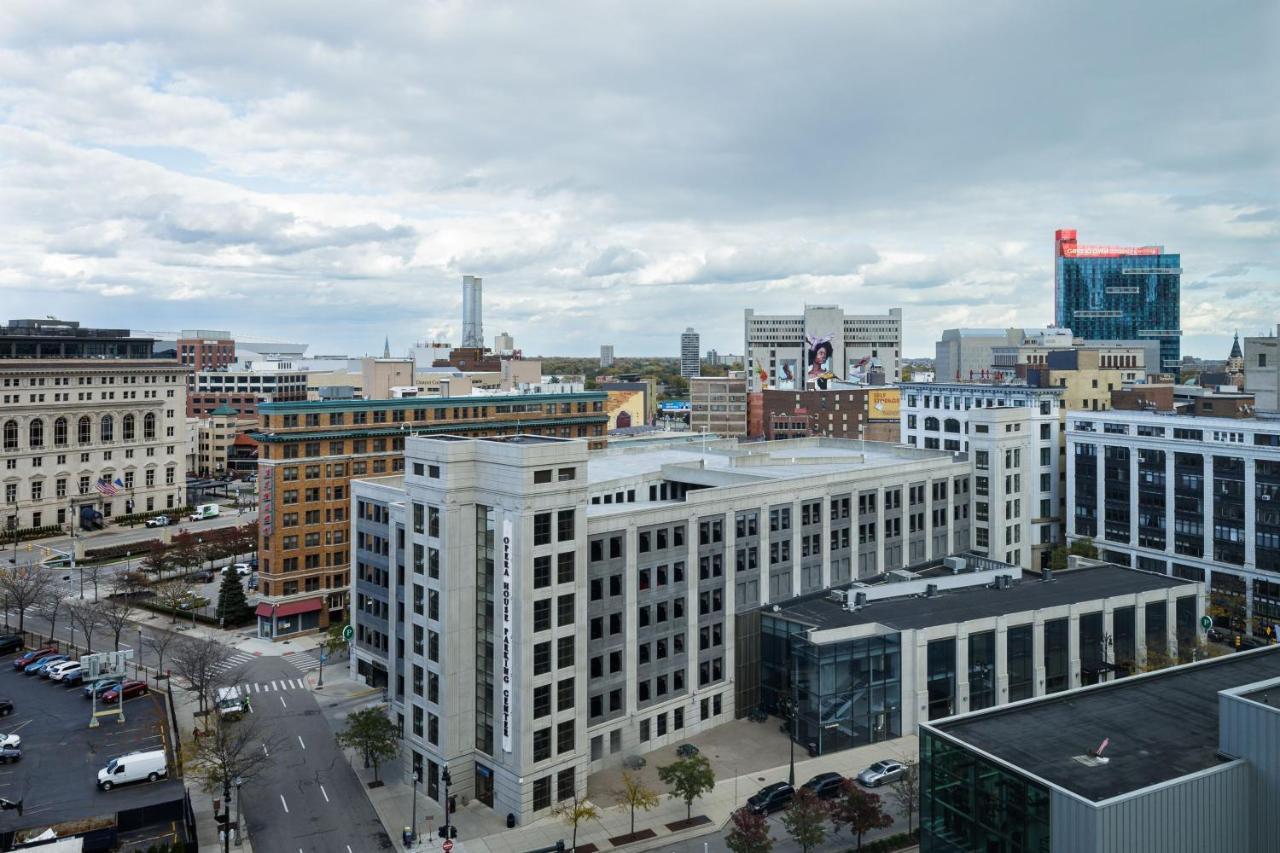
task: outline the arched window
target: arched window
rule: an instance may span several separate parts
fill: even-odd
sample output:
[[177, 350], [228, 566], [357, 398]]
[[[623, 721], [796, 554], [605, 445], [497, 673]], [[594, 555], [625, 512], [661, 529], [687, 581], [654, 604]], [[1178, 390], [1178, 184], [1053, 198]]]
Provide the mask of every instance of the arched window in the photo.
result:
[[156, 435], [156, 421], [154, 413], [147, 413], [143, 419], [143, 435], [144, 439], [149, 440], [155, 439]]
[[930, 416], [925, 418], [924, 427], [926, 430], [937, 431], [939, 428], [939, 422], [938, 418]]
[[78, 443], [82, 445], [90, 444], [92, 440], [91, 429], [91, 419], [87, 415], [81, 417], [78, 422]]
[[126, 414], [122, 420], [122, 441], [131, 441], [135, 439], [135, 417], [131, 414]]
[[68, 423], [65, 417], [58, 417], [54, 423], [54, 441], [55, 445], [61, 447], [67, 445], [68, 439]]
[[958, 420], [953, 418], [947, 418], [944, 423], [944, 431], [950, 433], [960, 433], [960, 426]]
[[39, 448], [44, 446], [44, 422], [40, 419], [35, 419], [29, 425], [29, 446], [32, 448]]
[[101, 417], [100, 426], [100, 441], [105, 442], [109, 442], [114, 440], [114, 418], [110, 415], [105, 415]]
[[5, 422], [3, 433], [3, 446], [5, 450], [16, 450], [18, 447], [18, 440], [19, 430], [17, 421], [12, 419]]

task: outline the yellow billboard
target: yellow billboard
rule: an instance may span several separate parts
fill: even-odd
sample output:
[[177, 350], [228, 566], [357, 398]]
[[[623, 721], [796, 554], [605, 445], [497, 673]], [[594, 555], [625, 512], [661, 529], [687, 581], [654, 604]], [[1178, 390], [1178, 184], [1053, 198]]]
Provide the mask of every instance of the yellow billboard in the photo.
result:
[[867, 419], [873, 421], [898, 421], [900, 413], [900, 391], [896, 388], [878, 389], [868, 391], [868, 404]]

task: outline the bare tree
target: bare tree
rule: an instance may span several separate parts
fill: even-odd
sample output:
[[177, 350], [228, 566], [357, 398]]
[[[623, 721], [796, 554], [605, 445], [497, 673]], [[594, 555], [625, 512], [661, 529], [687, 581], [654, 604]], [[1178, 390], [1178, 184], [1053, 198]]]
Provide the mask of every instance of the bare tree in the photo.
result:
[[[224, 803], [230, 804], [232, 785], [247, 782], [255, 778], [274, 760], [268, 756], [284, 743], [284, 733], [268, 729], [255, 717], [233, 722], [215, 715], [195, 742], [190, 764], [203, 782], [204, 790], [211, 793], [221, 788]], [[230, 832], [224, 836], [223, 851], [229, 851]]]
[[192, 636], [185, 636], [177, 643], [172, 660], [176, 673], [187, 683], [188, 690], [196, 694], [200, 714], [204, 714], [217, 688], [238, 681], [238, 674], [223, 670], [227, 650], [216, 641]]
[[921, 787], [919, 761], [913, 758], [907, 758], [902, 762], [906, 770], [896, 780], [890, 783], [890, 798], [907, 817], [907, 829], [910, 833], [914, 828], [913, 819], [916, 812], [919, 807]]
[[87, 577], [93, 587], [95, 602], [99, 597], [99, 585], [104, 565], [99, 563], [89, 563], [80, 565], [82, 580]]
[[112, 635], [116, 651], [119, 651], [121, 635], [129, 623], [135, 611], [132, 602], [128, 597], [119, 595], [111, 595], [97, 603], [103, 622]]
[[18, 629], [21, 633], [25, 628], [25, 613], [42, 598], [51, 585], [53, 576], [37, 566], [19, 565], [11, 568], [0, 569], [0, 590], [8, 600], [9, 606], [17, 608], [19, 621]]
[[163, 605], [171, 610], [171, 623], [177, 622], [177, 614], [183, 604], [193, 596], [194, 588], [191, 583], [181, 578], [174, 578], [154, 586], [157, 600]]
[[49, 640], [51, 644], [54, 640], [59, 616], [63, 611], [66, 605], [62, 589], [56, 585], [51, 584], [39, 598], [36, 604], [36, 608], [49, 622]]
[[170, 647], [181, 635], [162, 629], [154, 629], [148, 634], [144, 635], [143, 644], [154, 651], [157, 655], [157, 682], [159, 681], [160, 673], [164, 671], [164, 659]]
[[87, 653], [92, 654], [93, 633], [103, 622], [104, 616], [101, 603], [96, 601], [73, 600], [69, 606], [69, 617], [73, 624], [79, 626], [85, 637], [84, 642]]
[[111, 587], [113, 595], [120, 595], [130, 598], [141, 596], [150, 589], [150, 580], [142, 570], [138, 569], [132, 570], [115, 574], [112, 579]]

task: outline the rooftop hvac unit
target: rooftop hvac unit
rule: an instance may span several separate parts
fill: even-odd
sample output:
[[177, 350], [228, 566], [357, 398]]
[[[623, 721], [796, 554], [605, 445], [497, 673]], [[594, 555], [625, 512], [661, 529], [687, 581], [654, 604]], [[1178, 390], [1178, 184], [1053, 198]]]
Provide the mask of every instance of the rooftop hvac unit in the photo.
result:
[[886, 573], [887, 582], [903, 582], [917, 579], [918, 576], [914, 573], [904, 569], [893, 569]]
[[925, 596], [930, 598], [935, 597], [938, 593], [938, 588], [937, 584], [929, 583], [926, 588]]
[[958, 574], [966, 569], [967, 563], [963, 557], [949, 556], [943, 559], [943, 565], [951, 570], [953, 574]]

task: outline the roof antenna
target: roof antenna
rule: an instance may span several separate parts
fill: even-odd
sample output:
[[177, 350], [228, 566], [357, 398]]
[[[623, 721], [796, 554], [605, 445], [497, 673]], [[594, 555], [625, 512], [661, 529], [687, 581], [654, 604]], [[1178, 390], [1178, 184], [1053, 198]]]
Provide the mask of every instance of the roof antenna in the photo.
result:
[[1109, 744], [1109, 736], [1100, 743], [1098, 747], [1091, 752], [1091, 755], [1100, 762], [1105, 763], [1110, 760], [1102, 755]]

